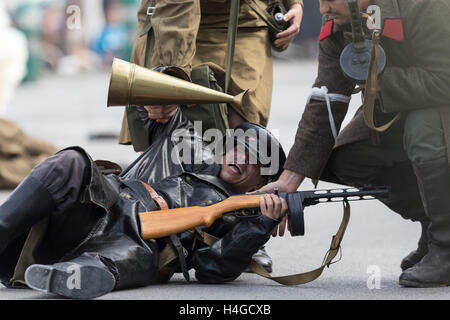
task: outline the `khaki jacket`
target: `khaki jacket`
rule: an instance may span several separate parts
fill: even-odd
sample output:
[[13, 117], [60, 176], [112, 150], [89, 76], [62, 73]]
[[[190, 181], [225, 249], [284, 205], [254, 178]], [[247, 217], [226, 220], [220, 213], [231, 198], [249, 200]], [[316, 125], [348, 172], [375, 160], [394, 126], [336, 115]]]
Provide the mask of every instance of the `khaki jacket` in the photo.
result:
[[[225, 69], [225, 59], [227, 47], [227, 34], [230, 0], [189, 0], [185, 1], [157, 0], [151, 19], [151, 26], [146, 23], [148, 18], [147, 11], [152, 2], [151, 0], [143, 0], [138, 15], [137, 33], [131, 60], [136, 64], [151, 68], [163, 65], [181, 66], [188, 74], [193, 67], [206, 64], [213, 70], [220, 86], [224, 89]], [[267, 125], [270, 109], [273, 77], [271, 48], [266, 23], [249, 7], [245, 1], [241, 1], [239, 20], [229, 93], [234, 95], [249, 89], [249, 104], [242, 108], [235, 110], [248, 121]], [[127, 144], [131, 141], [125, 116], [119, 143]], [[302, 0], [285, 0], [284, 3], [288, 9], [293, 3], [302, 3]], [[267, 8], [267, 0], [254, 0], [262, 8]], [[151, 53], [146, 43], [149, 36], [153, 37]]]
[[[380, 125], [387, 123], [399, 111], [406, 115], [409, 110], [439, 107], [445, 107], [441, 113], [448, 151], [450, 144], [450, 46], [450, 22], [447, 18], [450, 14], [450, 3], [446, 0], [377, 0], [373, 2], [381, 8], [382, 28], [381, 44], [387, 54], [387, 66], [381, 77], [381, 88], [378, 96], [376, 118]], [[349, 124], [340, 133], [335, 144], [330, 127], [326, 103], [320, 101], [312, 100], [306, 107], [298, 128], [294, 145], [290, 151], [285, 168], [303, 174], [312, 179], [319, 179], [333, 149], [342, 145], [370, 138], [371, 132], [364, 122], [363, 115], [360, 108]], [[352, 41], [351, 27], [333, 25], [330, 32], [324, 27], [319, 44], [319, 68], [314, 87], [327, 86], [330, 93], [337, 93], [350, 96], [356, 84], [345, 77], [340, 68], [339, 58], [344, 47]], [[331, 102], [336, 127], [339, 129], [347, 112], [348, 104], [339, 102]], [[399, 121], [385, 133], [380, 134], [381, 141], [393, 138], [402, 140], [403, 122]]]

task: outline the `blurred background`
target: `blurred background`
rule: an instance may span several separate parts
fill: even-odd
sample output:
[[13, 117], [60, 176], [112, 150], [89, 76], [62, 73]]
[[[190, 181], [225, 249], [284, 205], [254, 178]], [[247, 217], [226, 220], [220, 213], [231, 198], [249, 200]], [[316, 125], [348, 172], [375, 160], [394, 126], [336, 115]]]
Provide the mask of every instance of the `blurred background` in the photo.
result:
[[[72, 145], [81, 145], [96, 159], [110, 159], [126, 167], [136, 156], [132, 147], [118, 145], [117, 140], [123, 116], [123, 108], [106, 108], [106, 102], [110, 70], [113, 57], [130, 60], [137, 23], [137, 13], [141, 0], [1, 0], [0, 5], [0, 189], [11, 189], [23, 174], [56, 150]], [[317, 39], [321, 26], [321, 19], [317, 0], [305, 0], [305, 12], [301, 31], [289, 49], [281, 53], [275, 52], [273, 101], [269, 129], [278, 130], [282, 142], [286, 149], [290, 149], [295, 131], [316, 73]], [[10, 176], [17, 172], [17, 177]]]
[[65, 1], [57, 0], [1, 0], [6, 3], [6, 9], [9, 14], [12, 26], [26, 37], [28, 54], [27, 71], [23, 81], [27, 82], [38, 81], [45, 73], [52, 72], [63, 75], [69, 75], [77, 73], [93, 71], [109, 65], [114, 55], [125, 59], [130, 57], [136, 25], [136, 14], [140, 0], [69, 0]]
[[[62, 75], [69, 75], [82, 72], [87, 72], [109, 67], [114, 56], [128, 60], [131, 54], [137, 21], [136, 14], [141, 0], [1, 0], [4, 4], [0, 6], [3, 15], [7, 13], [10, 18], [10, 26], [26, 37], [28, 54], [26, 75], [23, 80], [27, 82], [37, 81], [46, 73], [52, 72]], [[308, 57], [315, 56], [317, 51], [316, 41], [321, 25], [321, 20], [317, 1], [305, 0], [305, 14], [301, 32], [296, 39], [293, 50], [289, 50], [289, 57], [293, 56]], [[277, 54], [277, 56], [286, 56], [286, 54]]]

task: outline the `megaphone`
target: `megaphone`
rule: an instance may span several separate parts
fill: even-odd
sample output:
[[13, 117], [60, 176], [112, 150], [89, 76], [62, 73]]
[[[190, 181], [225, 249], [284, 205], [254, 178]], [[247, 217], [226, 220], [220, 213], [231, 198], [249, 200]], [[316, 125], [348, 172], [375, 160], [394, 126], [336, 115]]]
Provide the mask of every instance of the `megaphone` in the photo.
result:
[[158, 72], [115, 58], [112, 65], [107, 104], [108, 107], [119, 106], [138, 106], [161, 105], [197, 104], [220, 103], [228, 103], [235, 106], [242, 107], [246, 100], [248, 90], [241, 93], [235, 96], [230, 95], [205, 87], [165, 74]]

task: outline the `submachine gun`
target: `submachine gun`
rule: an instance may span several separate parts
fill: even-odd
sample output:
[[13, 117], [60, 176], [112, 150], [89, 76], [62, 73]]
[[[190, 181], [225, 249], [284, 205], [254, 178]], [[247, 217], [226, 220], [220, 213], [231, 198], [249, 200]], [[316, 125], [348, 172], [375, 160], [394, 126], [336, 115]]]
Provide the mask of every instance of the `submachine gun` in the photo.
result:
[[[366, 187], [359, 188], [325, 190], [303, 191], [277, 194], [287, 201], [291, 235], [295, 236], [304, 235], [304, 207], [326, 202], [335, 202], [342, 201], [344, 205], [344, 214], [338, 230], [332, 239], [329, 249], [326, 253], [321, 266], [312, 271], [284, 276], [273, 276], [253, 260], [249, 267], [253, 272], [263, 277], [284, 285], [298, 285], [310, 282], [318, 278], [322, 273], [325, 267], [329, 267], [340, 251], [340, 245], [350, 218], [350, 208], [348, 201], [388, 198], [389, 190], [384, 187]], [[203, 241], [211, 246], [217, 239], [196, 228], [200, 226], [211, 226], [215, 220], [223, 216], [233, 214], [254, 214], [259, 208], [259, 201], [262, 193], [253, 193], [255, 194], [231, 196], [225, 200], [209, 206], [197, 206], [140, 213], [141, 231], [144, 239], [164, 237], [195, 228], [202, 234]]]
[[[140, 217], [142, 232], [143, 239], [159, 238], [182, 232], [196, 227], [203, 226], [210, 227], [215, 220], [225, 215], [236, 214], [254, 214], [259, 209], [261, 193], [252, 193], [254, 194], [232, 196], [223, 201], [207, 206], [197, 206], [162, 210], [140, 213]], [[326, 202], [365, 200], [385, 198], [389, 197], [389, 190], [384, 187], [366, 187], [358, 189], [356, 188], [344, 189], [321, 190], [290, 192], [288, 193], [279, 192], [279, 196], [285, 199], [288, 205], [288, 216], [291, 226], [291, 236], [299, 236], [304, 235], [305, 231], [304, 222], [304, 207]]]

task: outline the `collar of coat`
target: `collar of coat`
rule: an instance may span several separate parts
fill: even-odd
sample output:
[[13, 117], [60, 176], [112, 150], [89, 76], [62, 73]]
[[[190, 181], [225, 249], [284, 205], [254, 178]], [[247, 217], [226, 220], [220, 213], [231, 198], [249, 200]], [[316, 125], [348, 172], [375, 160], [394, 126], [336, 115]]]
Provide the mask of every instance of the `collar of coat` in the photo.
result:
[[[384, 37], [399, 41], [404, 41], [404, 34], [403, 23], [399, 9], [398, 5], [397, 0], [374, 0], [372, 4], [379, 6], [381, 10], [381, 14], [382, 26], [381, 35]], [[323, 17], [324, 22], [323, 27], [319, 36], [319, 42], [327, 38], [333, 34], [339, 31], [343, 31], [350, 26], [340, 26], [336, 24], [326, 16]]]

